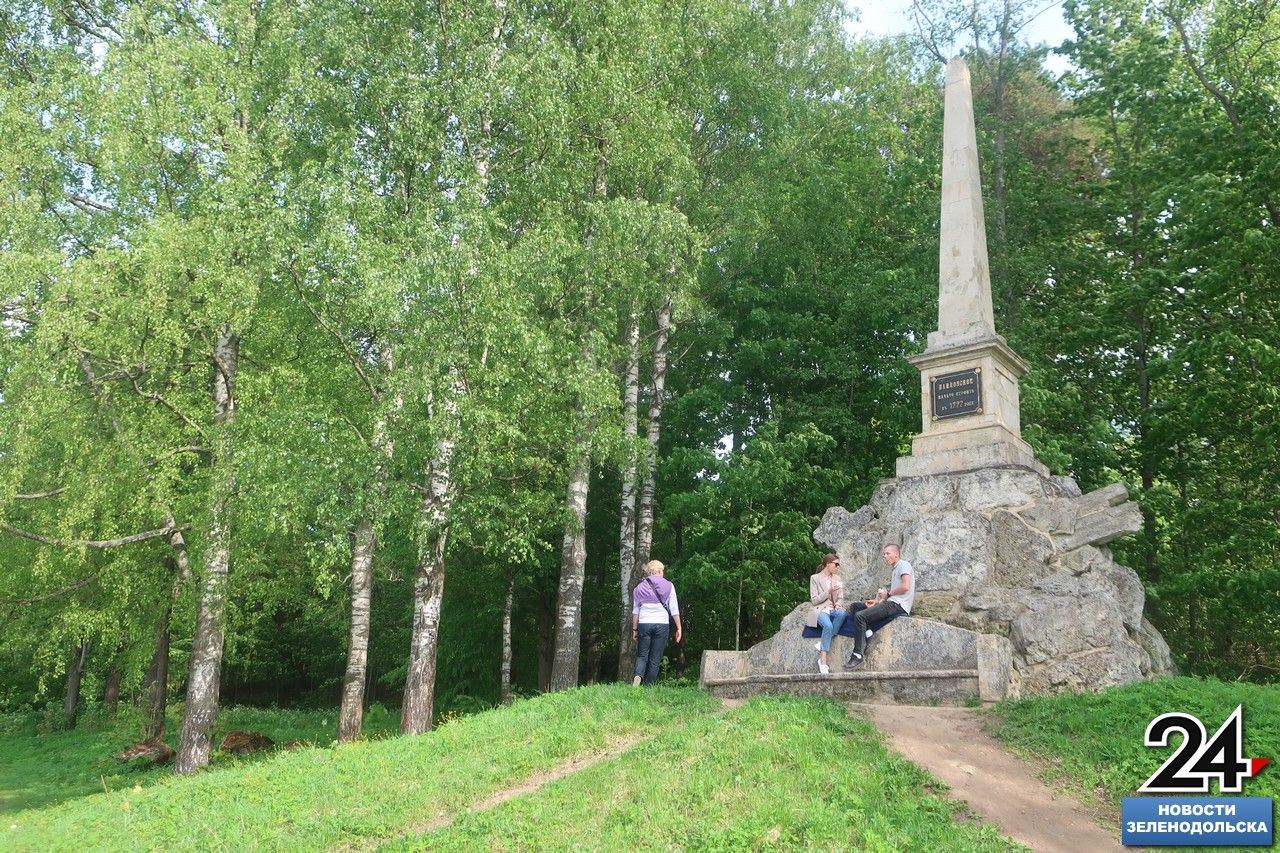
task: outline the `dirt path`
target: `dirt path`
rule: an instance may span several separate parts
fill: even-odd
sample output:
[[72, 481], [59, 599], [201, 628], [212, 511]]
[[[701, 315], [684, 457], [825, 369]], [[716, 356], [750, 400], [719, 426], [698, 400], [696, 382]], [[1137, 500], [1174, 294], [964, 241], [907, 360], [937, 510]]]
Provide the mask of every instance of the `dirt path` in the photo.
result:
[[585, 769], [605, 760], [618, 757], [639, 743], [649, 740], [650, 736], [638, 735], [613, 742], [601, 752], [575, 757], [549, 770], [538, 772], [520, 784], [493, 793], [469, 806], [463, 811], [451, 814], [441, 811], [432, 818], [409, 826], [391, 836], [367, 839], [355, 844], [339, 847], [343, 851], [371, 850], [394, 840], [425, 834], [444, 827], [461, 815], [489, 810], [508, 800], [535, 792], [544, 786]]
[[1068, 795], [1057, 793], [1035, 777], [1025, 762], [1008, 752], [983, 729], [976, 710], [960, 708], [875, 705], [855, 705], [851, 707], [867, 715], [888, 737], [890, 747], [948, 784], [955, 796], [968, 802], [973, 811], [995, 824], [1003, 834], [1039, 852], [1122, 851], [1117, 832], [1101, 828], [1085, 808]]

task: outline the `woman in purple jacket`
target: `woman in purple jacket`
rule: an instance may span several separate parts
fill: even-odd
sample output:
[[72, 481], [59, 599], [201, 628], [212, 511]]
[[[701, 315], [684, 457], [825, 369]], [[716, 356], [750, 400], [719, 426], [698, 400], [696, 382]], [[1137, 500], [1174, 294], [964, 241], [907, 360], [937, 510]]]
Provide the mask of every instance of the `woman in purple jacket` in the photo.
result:
[[633, 641], [637, 642], [633, 685], [653, 685], [658, 675], [664, 648], [668, 638], [671, 620], [676, 624], [676, 643], [682, 641], [682, 628], [676, 592], [673, 585], [663, 577], [665, 565], [657, 560], [651, 560], [645, 565], [647, 577], [637, 585], [633, 593], [633, 609], [632, 613]]

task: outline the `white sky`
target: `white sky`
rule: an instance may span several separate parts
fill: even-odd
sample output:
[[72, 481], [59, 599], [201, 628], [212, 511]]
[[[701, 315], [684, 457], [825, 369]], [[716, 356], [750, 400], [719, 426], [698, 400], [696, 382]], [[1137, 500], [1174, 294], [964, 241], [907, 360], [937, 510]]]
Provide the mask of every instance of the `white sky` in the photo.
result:
[[[910, 15], [912, 0], [846, 0], [846, 5], [855, 12], [860, 20], [850, 26], [853, 33], [880, 36], [907, 34], [914, 32], [914, 24]], [[1019, 35], [1030, 44], [1044, 44], [1054, 48], [1074, 34], [1062, 17], [1062, 0], [1043, 0], [1043, 5], [1035, 7], [1040, 10]], [[1069, 66], [1065, 57], [1051, 53], [1044, 64], [1054, 75], [1059, 75]]]

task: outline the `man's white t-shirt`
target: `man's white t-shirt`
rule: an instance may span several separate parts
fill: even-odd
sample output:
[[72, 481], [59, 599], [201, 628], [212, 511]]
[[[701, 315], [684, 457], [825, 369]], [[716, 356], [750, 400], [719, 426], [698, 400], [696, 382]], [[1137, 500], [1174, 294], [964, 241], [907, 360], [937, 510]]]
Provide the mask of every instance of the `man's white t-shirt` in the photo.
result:
[[890, 589], [901, 586], [901, 580], [904, 575], [912, 575], [912, 581], [911, 586], [906, 592], [899, 595], [890, 596], [887, 600], [897, 602], [908, 615], [911, 611], [916, 586], [913, 569], [910, 563], [904, 559], [900, 559], [893, 567], [893, 577]]

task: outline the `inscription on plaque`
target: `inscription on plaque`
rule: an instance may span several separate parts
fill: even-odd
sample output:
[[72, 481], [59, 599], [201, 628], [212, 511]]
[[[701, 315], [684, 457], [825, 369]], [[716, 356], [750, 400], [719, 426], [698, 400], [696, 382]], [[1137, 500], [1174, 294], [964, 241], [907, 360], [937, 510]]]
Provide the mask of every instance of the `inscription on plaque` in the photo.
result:
[[981, 368], [972, 368], [963, 371], [932, 377], [931, 382], [933, 419], [938, 420], [982, 412], [981, 377]]

